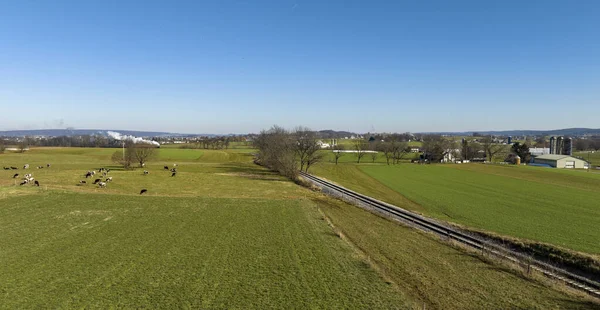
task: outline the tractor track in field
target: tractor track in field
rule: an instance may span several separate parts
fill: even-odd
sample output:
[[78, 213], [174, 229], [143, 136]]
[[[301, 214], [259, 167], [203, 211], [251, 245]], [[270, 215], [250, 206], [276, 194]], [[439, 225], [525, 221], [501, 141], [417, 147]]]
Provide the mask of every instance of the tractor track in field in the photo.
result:
[[527, 272], [536, 271], [551, 279], [559, 281], [577, 290], [582, 291], [600, 300], [600, 282], [570, 272], [529, 256], [514, 251], [506, 247], [487, 241], [456, 228], [440, 222], [370, 197], [353, 191], [315, 176], [300, 171], [300, 176], [322, 189], [325, 193], [369, 210], [397, 220], [422, 230], [433, 233], [449, 241], [454, 241], [485, 254], [492, 255], [525, 268]]

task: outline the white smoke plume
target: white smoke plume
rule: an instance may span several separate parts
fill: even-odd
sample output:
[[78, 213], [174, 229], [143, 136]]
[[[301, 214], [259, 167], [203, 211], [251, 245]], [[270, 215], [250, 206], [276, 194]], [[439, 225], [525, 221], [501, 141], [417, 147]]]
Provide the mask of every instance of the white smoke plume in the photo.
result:
[[157, 146], [161, 146], [158, 142], [149, 140], [129, 135], [123, 135], [117, 132], [109, 131], [106, 133], [111, 137], [116, 140], [123, 141], [131, 141], [134, 143], [142, 143], [149, 144]]

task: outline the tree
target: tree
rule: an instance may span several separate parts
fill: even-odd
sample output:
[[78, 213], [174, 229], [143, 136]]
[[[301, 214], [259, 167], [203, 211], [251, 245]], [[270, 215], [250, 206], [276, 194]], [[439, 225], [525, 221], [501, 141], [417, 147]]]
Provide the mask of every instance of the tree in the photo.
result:
[[393, 150], [392, 143], [394, 143], [393, 141], [391, 142], [383, 142], [378, 145], [378, 150], [383, 153], [385, 158], [386, 158], [387, 165], [390, 165], [390, 160], [393, 159], [394, 155]]
[[342, 145], [337, 144], [333, 146], [333, 152], [335, 160], [335, 163], [337, 166], [339, 158], [346, 154], [344, 151], [345, 147]]
[[378, 146], [380, 143], [374, 141], [370, 143], [370, 148], [372, 152], [370, 153], [369, 153], [373, 163], [377, 160], [379, 153], [377, 152], [378, 148]]
[[128, 152], [129, 148], [125, 149], [116, 151], [112, 154], [111, 159], [113, 162], [123, 166], [123, 168], [128, 169], [130, 168], [134, 160], [133, 153], [134, 152], [129, 151]]
[[0, 154], [4, 153], [6, 148], [5, 145], [4, 140], [0, 139]]
[[494, 156], [504, 150], [505, 146], [501, 144], [494, 143], [493, 138], [492, 136], [486, 136], [479, 140], [480, 141], [489, 162], [493, 162], [493, 160]]
[[545, 138], [546, 137], [537, 137], [535, 140], [535, 146], [540, 148], [544, 148], [548, 147], [548, 143]]
[[600, 150], [600, 137], [594, 137], [590, 139], [589, 147], [594, 150], [596, 151]]
[[401, 159], [408, 153], [410, 153], [411, 149], [406, 142], [392, 142], [391, 146], [392, 148], [393, 162], [394, 164], [398, 164]]
[[439, 162], [449, 153], [455, 149], [454, 142], [447, 139], [439, 135], [428, 135], [423, 137], [423, 146], [424, 154], [425, 158], [433, 162]]
[[320, 146], [317, 141], [318, 137], [316, 133], [308, 128], [304, 127], [298, 127], [293, 134], [296, 143], [295, 146], [295, 152], [300, 161], [300, 171], [308, 172], [309, 167], [321, 161], [324, 155], [320, 150]]
[[20, 153], [24, 153], [27, 149], [28, 147], [28, 143], [27, 139], [24, 139], [24, 140], [18, 143], [18, 149]]
[[357, 163], [360, 163], [360, 161], [364, 155], [367, 153], [364, 151], [368, 150], [369, 147], [368, 142], [363, 139], [357, 139], [353, 141], [354, 149], [356, 152], [357, 159]]
[[574, 140], [574, 148], [580, 151], [588, 150], [590, 147], [590, 141], [591, 140], [578, 138]]
[[518, 155], [521, 159], [521, 162], [526, 163], [530, 162], [531, 158], [531, 156], [528, 145], [526, 144], [521, 144], [517, 142], [512, 145], [511, 150], [514, 154]]
[[140, 167], [143, 167], [145, 164], [147, 162], [154, 159], [157, 155], [157, 149], [154, 145], [142, 143], [131, 144], [127, 147], [126, 153], [131, 151], [132, 155], [132, 159], [133, 157], [137, 163], [138, 162]]
[[283, 128], [276, 125], [267, 130], [264, 130], [254, 139], [253, 144], [259, 151], [257, 155], [256, 162], [266, 167], [292, 179], [296, 179], [298, 173], [295, 149], [295, 141], [289, 132]]

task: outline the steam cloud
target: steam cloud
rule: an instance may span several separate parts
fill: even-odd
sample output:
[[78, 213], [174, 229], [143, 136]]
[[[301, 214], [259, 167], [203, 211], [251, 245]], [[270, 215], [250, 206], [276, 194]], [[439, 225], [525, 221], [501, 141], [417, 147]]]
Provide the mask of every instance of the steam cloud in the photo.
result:
[[116, 140], [123, 141], [131, 141], [134, 143], [142, 143], [149, 144], [157, 146], [161, 146], [158, 142], [149, 140], [129, 135], [123, 135], [117, 132], [109, 131], [106, 133], [111, 137]]

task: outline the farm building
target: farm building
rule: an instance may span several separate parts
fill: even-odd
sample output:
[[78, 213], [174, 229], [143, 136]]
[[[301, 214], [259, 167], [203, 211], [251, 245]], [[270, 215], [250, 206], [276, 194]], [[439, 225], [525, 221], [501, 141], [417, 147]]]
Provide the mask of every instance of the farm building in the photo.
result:
[[534, 158], [533, 161], [536, 164], [541, 164], [548, 165], [555, 168], [569, 168], [584, 169], [588, 169], [589, 165], [586, 161], [573, 157], [566, 155], [542, 155]]

